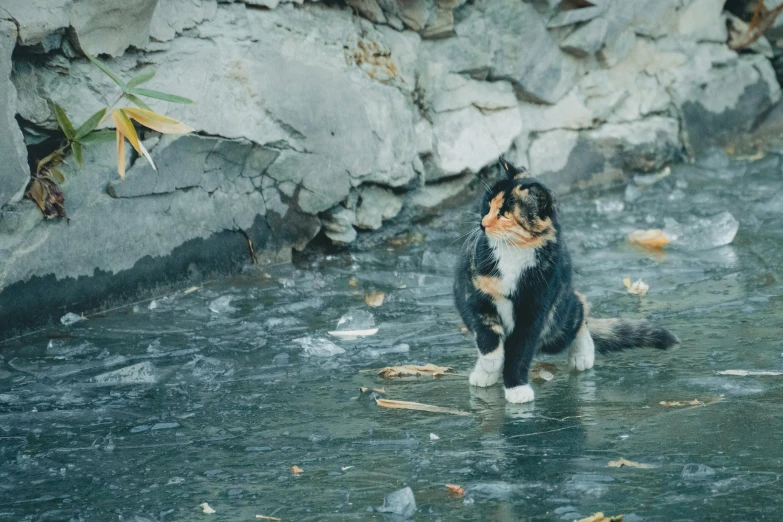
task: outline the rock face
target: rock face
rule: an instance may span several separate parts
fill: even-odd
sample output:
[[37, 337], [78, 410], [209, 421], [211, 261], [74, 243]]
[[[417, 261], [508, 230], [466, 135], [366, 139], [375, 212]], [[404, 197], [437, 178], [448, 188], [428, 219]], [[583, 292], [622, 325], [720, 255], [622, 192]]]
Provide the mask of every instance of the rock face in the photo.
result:
[[[594, 0], [589, 7], [561, 11], [560, 3], [499, 0], [348, 0], [345, 5], [294, 0], [105, 0], [6, 0], [0, 13], [0, 116], [5, 122], [0, 131], [0, 259], [0, 323], [21, 327], [101, 306], [109, 295], [118, 300], [132, 297], [142, 288], [247, 263], [285, 259], [321, 233], [337, 245], [351, 244], [359, 234], [430, 211], [455, 199], [503, 153], [560, 190], [623, 178], [628, 174], [659, 171], [667, 164], [718, 147], [731, 149], [780, 98], [780, 87], [766, 55], [730, 51], [723, 0]], [[197, 134], [177, 137], [144, 135], [158, 170], [129, 153], [126, 180], [116, 177], [112, 146], [89, 146], [81, 173], [67, 160], [62, 188], [71, 222], [43, 221], [36, 207], [21, 197], [29, 179], [28, 151], [33, 162], [42, 156], [41, 139], [57, 131], [50, 101], [58, 102], [77, 124], [118, 97], [116, 85], [83, 57], [80, 48], [101, 56], [126, 79], [150, 67], [158, 70], [149, 87], [193, 98], [194, 106], [154, 102], [151, 106], [196, 128]]]

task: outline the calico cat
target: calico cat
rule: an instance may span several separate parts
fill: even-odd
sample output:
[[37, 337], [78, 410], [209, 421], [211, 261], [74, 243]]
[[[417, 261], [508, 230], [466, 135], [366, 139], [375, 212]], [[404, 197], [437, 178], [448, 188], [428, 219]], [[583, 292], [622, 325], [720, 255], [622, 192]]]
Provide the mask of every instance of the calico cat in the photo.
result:
[[679, 343], [676, 336], [664, 329], [646, 322], [588, 318], [588, 303], [573, 287], [571, 257], [562, 237], [555, 196], [544, 184], [528, 175], [524, 168], [517, 168], [501, 157], [500, 165], [507, 178], [495, 184], [483, 197], [480, 209], [481, 221], [474, 238], [461, 254], [453, 287], [456, 305], [466, 326], [475, 336], [480, 356], [468, 380], [472, 386], [486, 387], [495, 384], [502, 376], [507, 401], [517, 403], [532, 401], [535, 397], [528, 375], [533, 357], [539, 352], [554, 354], [568, 349], [568, 365], [571, 370], [584, 371], [594, 367], [594, 350], [604, 353], [640, 346], [667, 349]]

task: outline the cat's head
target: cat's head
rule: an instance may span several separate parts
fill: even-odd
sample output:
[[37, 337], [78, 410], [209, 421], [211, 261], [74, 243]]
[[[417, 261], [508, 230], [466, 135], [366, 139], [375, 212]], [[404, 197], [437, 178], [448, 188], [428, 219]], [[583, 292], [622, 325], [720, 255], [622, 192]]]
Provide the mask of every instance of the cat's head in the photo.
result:
[[545, 185], [535, 178], [529, 177], [526, 169], [516, 167], [501, 156], [500, 165], [506, 178], [496, 183], [483, 199], [481, 209], [481, 229], [491, 239], [521, 248], [538, 248], [552, 241], [556, 241], [556, 201], [554, 195]]

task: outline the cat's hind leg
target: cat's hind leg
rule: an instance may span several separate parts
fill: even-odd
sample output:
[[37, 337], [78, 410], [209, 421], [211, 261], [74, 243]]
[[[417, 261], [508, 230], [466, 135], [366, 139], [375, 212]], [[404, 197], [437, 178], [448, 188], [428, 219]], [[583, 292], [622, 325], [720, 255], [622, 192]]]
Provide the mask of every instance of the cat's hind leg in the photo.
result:
[[594, 367], [595, 351], [594, 343], [586, 324], [583, 324], [576, 334], [576, 337], [570, 346], [568, 352], [568, 364], [570, 370], [585, 371]]
[[499, 323], [492, 323], [490, 324], [482, 324], [476, 330], [476, 341], [479, 352], [479, 356], [475, 366], [469, 377], [469, 381], [470, 385], [480, 387], [486, 387], [494, 385], [501, 378], [505, 356], [504, 351], [504, 335], [503, 330]]

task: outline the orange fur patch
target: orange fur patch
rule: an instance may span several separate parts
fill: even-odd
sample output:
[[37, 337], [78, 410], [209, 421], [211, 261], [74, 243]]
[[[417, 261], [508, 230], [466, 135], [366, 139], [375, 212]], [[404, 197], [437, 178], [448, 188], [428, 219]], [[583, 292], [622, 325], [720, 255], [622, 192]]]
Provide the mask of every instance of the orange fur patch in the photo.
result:
[[490, 202], [490, 208], [487, 214], [483, 217], [482, 221], [482, 225], [486, 228], [491, 228], [497, 223], [499, 210], [502, 206], [504, 201], [504, 192], [499, 192]]
[[496, 298], [504, 297], [502, 293], [502, 284], [500, 278], [480, 275], [473, 278], [474, 287], [483, 293]]

